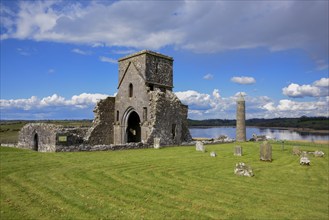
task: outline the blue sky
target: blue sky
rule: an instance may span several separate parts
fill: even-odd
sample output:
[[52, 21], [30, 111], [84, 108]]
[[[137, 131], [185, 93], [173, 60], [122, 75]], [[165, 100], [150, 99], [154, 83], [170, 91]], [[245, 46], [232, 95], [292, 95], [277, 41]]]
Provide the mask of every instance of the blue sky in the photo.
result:
[[98, 100], [109, 95], [115, 95], [118, 81], [118, 70], [117, 59], [140, 50], [146, 49], [159, 52], [174, 58], [174, 91], [182, 102], [189, 105], [189, 117], [195, 119], [219, 118], [224, 119], [235, 118], [235, 103], [236, 95], [241, 92], [245, 94], [248, 118], [299, 117], [304, 115], [311, 116], [328, 116], [329, 93], [328, 95], [328, 1], [160, 1], [13, 1], [1, 0], [1, 119], [78, 119], [93, 118], [92, 110]]

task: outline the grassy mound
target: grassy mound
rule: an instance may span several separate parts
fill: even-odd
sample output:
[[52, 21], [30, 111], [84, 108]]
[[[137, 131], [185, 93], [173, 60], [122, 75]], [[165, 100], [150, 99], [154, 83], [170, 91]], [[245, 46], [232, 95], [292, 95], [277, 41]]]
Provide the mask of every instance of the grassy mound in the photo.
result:
[[[234, 144], [227, 144], [207, 146], [207, 153], [196, 152], [194, 147], [174, 147], [157, 150], [153, 149], [132, 150], [109, 152], [47, 153], [41, 153], [11, 148], [0, 148], [1, 158], [1, 214], [1, 219], [163, 219], [221, 219], [225, 218], [272, 219], [328, 219], [328, 177], [328, 145], [306, 146], [301, 150], [321, 150], [325, 152], [325, 158], [310, 157], [311, 166], [299, 166], [299, 157], [291, 154], [292, 146], [285, 146], [285, 150], [281, 151], [281, 145], [273, 144], [273, 162], [260, 162], [259, 157], [259, 144], [253, 143], [243, 143], [243, 157], [232, 156]], [[244, 162], [253, 168], [255, 176], [250, 178], [246, 177], [236, 176], [232, 173], [237, 162]], [[216, 151], [217, 157], [209, 157], [210, 151]]]

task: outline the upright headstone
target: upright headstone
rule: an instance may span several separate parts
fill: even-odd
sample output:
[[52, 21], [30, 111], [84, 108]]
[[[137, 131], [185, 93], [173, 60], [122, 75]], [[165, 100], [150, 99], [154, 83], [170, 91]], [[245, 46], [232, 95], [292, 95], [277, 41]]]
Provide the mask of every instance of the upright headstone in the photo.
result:
[[234, 149], [234, 155], [237, 156], [242, 156], [242, 147], [240, 146], [235, 146]]
[[217, 156], [216, 151], [215, 153], [214, 151], [210, 153], [211, 158], [212, 157], [216, 157]]
[[199, 141], [197, 141], [196, 144], [196, 151], [200, 151], [205, 152], [205, 148], [203, 142]]
[[260, 160], [265, 161], [272, 161], [272, 146], [266, 141], [264, 141], [260, 146]]
[[156, 149], [160, 149], [161, 145], [160, 147], [160, 140], [162, 139], [158, 138], [154, 138], [154, 148]]

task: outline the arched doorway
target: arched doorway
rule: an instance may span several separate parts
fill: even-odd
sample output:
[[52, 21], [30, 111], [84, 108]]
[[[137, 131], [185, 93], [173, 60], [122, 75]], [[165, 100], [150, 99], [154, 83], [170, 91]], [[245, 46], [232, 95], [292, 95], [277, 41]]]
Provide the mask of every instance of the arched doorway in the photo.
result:
[[127, 133], [127, 141], [128, 143], [133, 142], [141, 142], [141, 134], [140, 119], [139, 115], [134, 111], [133, 111], [129, 114], [128, 118], [127, 123], [126, 135]]
[[38, 151], [39, 140], [37, 132], [34, 136], [33, 143], [33, 150]]

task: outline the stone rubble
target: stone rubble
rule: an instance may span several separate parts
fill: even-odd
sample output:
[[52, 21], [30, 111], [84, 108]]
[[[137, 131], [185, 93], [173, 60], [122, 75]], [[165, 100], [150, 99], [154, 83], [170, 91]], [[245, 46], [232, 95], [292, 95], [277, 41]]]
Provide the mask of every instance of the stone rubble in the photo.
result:
[[245, 176], [250, 177], [254, 176], [254, 174], [252, 168], [246, 165], [245, 163], [241, 162], [239, 163], [237, 163], [236, 166], [234, 170], [234, 174], [241, 176]]
[[315, 157], [323, 157], [324, 156], [324, 152], [322, 151], [315, 151], [314, 154]]
[[216, 152], [211, 152], [210, 155], [212, 157], [216, 157], [217, 156]]
[[310, 165], [310, 161], [308, 157], [304, 156], [300, 158], [300, 165], [308, 165], [309, 166]]

